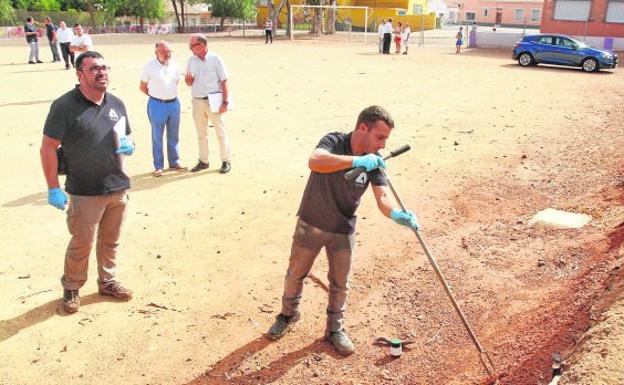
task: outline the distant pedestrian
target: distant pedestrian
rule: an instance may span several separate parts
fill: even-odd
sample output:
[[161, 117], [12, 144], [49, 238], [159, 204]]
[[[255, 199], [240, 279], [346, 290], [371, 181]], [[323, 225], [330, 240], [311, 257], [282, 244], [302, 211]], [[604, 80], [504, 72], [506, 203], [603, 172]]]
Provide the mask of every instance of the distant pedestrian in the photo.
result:
[[77, 23], [74, 26], [74, 31], [75, 35], [71, 42], [70, 47], [71, 52], [77, 53], [76, 52], [80, 53], [88, 51], [93, 51], [94, 49], [91, 37], [88, 34], [84, 33], [81, 24]]
[[44, 63], [39, 59], [39, 46], [38, 39], [37, 30], [34, 24], [35, 23], [32, 17], [28, 15], [26, 22], [24, 26], [24, 30], [27, 42], [30, 48], [29, 59], [28, 64]]
[[272, 23], [272, 21], [268, 16], [265, 21], [265, 44], [268, 44], [270, 40], [271, 45], [273, 40], [272, 36], [273, 21]]
[[390, 52], [390, 48], [392, 37], [393, 28], [392, 24], [392, 20], [391, 18], [385, 23], [384, 27], [383, 44], [383, 54], [389, 54]]
[[400, 54], [401, 52], [402, 29], [402, 24], [403, 23], [399, 22], [394, 30], [395, 54]]
[[52, 54], [53, 58], [53, 62], [61, 61], [58, 46], [57, 32], [56, 31], [57, 29], [52, 22], [50, 17], [45, 17], [44, 21], [46, 28], [46, 35], [48, 39]]
[[379, 53], [383, 53], [383, 40], [384, 36], [385, 24], [386, 23], [385, 19], [382, 19], [381, 22], [378, 27], [378, 49]]
[[455, 37], [456, 39], [456, 53], [460, 53], [461, 49], [461, 47], [463, 44], [463, 27], [460, 27], [458, 32], [457, 32]]
[[154, 174], [155, 178], [162, 176], [164, 167], [163, 138], [166, 129], [167, 135], [167, 154], [169, 169], [175, 171], [182, 171], [187, 169], [180, 165], [179, 146], [180, 104], [178, 97], [178, 83], [181, 76], [178, 64], [171, 59], [171, 45], [164, 41], [158, 41], [155, 48], [155, 58], [149, 61], [144, 67], [141, 75], [139, 89], [149, 97], [147, 108], [148, 117], [151, 125]]
[[63, 20], [59, 22], [59, 27], [57, 30], [57, 38], [61, 47], [61, 51], [63, 58], [65, 62], [65, 66], [66, 70], [70, 70], [70, 62], [72, 67], [74, 66], [74, 53], [70, 49], [70, 45], [72, 40], [74, 36], [73, 29], [67, 28], [66, 24]]
[[403, 29], [402, 34], [402, 38], [403, 44], [405, 48], [405, 52], [403, 52], [404, 56], [408, 54], [408, 50], [409, 40], [411, 33], [411, 29], [409, 23], [406, 23]]

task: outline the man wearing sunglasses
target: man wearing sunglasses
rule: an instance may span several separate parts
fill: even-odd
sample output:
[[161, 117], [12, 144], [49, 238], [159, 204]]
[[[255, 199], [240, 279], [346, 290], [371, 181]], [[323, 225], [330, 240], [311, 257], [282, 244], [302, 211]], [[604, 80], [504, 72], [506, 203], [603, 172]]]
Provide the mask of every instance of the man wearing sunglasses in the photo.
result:
[[[117, 247], [128, 199], [126, 192], [130, 187], [130, 180], [123, 170], [123, 157], [134, 154], [134, 145], [130, 137], [130, 128], [125, 107], [121, 100], [107, 92], [110, 70], [101, 54], [93, 51], [87, 51], [76, 58], [76, 69], [79, 85], [53, 102], [44, 126], [42, 145], [40, 151], [43, 171], [48, 187], [48, 204], [63, 211], [68, 203], [67, 223], [71, 238], [65, 254], [64, 274], [61, 279], [63, 290], [63, 305], [66, 312], [75, 313], [80, 307], [79, 290], [87, 280], [88, 260], [92, 247], [95, 242], [98, 271], [98, 290], [101, 295], [112, 296], [121, 300], [132, 299], [132, 292], [120, 284], [117, 278]], [[57, 151], [60, 145], [64, 151], [63, 160], [66, 175], [65, 189], [69, 195], [69, 201], [59, 182], [59, 159]], [[97, 240], [95, 234], [97, 228]]]

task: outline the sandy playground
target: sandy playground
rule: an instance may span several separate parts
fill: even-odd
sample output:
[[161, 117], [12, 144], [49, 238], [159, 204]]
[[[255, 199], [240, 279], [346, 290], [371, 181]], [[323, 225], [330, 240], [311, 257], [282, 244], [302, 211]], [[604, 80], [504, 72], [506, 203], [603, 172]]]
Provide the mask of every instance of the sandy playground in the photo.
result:
[[[217, 174], [218, 157], [211, 155], [212, 169], [199, 173], [169, 173], [160, 178], [152, 178], [150, 132], [138, 78], [142, 65], [153, 56], [154, 35], [94, 36], [94, 43], [112, 67], [110, 91], [126, 102], [138, 150], [126, 163], [133, 186], [120, 248], [120, 279], [136, 293], [132, 302], [119, 303], [98, 295], [93, 258], [79, 313], [68, 316], [60, 308], [62, 259], [68, 239], [64, 214], [46, 204], [46, 188], [38, 160], [42, 126], [51, 102], [74, 85], [76, 74], [51, 61], [47, 40], [41, 43], [43, 65], [27, 65], [27, 47], [23, 41], [0, 41], [2, 89], [0, 96], [4, 165], [0, 183], [0, 251], [0, 384], [482, 384], [490, 382], [475, 350], [412, 233], [384, 218], [375, 207], [372, 193], [367, 193], [359, 211], [357, 246], [346, 325], [357, 346], [356, 355], [340, 358], [322, 338], [327, 293], [323, 290], [327, 265], [321, 254], [313, 270], [318, 280], [306, 280], [302, 310], [305, 321], [277, 343], [262, 337], [278, 310], [298, 203], [308, 174], [306, 159], [321, 136], [332, 130], [352, 130], [358, 112], [367, 105], [382, 104], [393, 114], [397, 127], [388, 142], [388, 150], [409, 142], [413, 150], [388, 162], [388, 172], [405, 203], [418, 214], [424, 236], [480, 340], [494, 362], [500, 384], [548, 384], [552, 352], [561, 352], [565, 360], [563, 384], [624, 384], [624, 321], [622, 251], [624, 211], [623, 136], [624, 70], [586, 74], [574, 69], [517, 67], [507, 51], [470, 50], [455, 56], [451, 40], [412, 48], [409, 55], [378, 56], [375, 44], [278, 40], [270, 47], [259, 38], [212, 38], [208, 46], [223, 57], [230, 71], [229, 85], [235, 106], [226, 118], [234, 153], [231, 174]], [[591, 214], [594, 221], [581, 230], [546, 230], [527, 227], [528, 218], [547, 207]], [[182, 84], [181, 154], [184, 165], [194, 165], [197, 149], [188, 89]], [[387, 349], [372, 344], [376, 336], [397, 337], [416, 342], [398, 359], [390, 358]], [[189, 54], [186, 36], [173, 36], [174, 59], [184, 65]]]

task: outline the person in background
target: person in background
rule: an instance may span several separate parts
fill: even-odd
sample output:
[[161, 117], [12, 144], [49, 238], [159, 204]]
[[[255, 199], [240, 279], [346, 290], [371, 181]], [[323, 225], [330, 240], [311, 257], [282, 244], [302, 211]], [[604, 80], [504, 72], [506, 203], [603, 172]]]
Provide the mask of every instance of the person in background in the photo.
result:
[[80, 53], [88, 51], [93, 51], [94, 49], [91, 37], [88, 34], [84, 33], [81, 24], [77, 23], [74, 26], [74, 31], [75, 35], [72, 40], [70, 44], [70, 48], [71, 52], [76, 53], [76, 52]]
[[463, 27], [460, 26], [458, 31], [455, 36], [456, 40], [456, 53], [460, 53], [461, 49], [461, 47], [463, 44]]
[[409, 23], [406, 23], [403, 29], [402, 34], [402, 38], [403, 44], [405, 48], [405, 52], [402, 53], [405, 55], [409, 54], [408, 53], [409, 40], [411, 33], [411, 29]]
[[272, 44], [273, 39], [272, 34], [273, 22], [268, 16], [265, 20], [265, 26], [264, 24], [265, 30], [265, 44], [271, 43]]
[[400, 54], [402, 49], [401, 49], [402, 29], [402, 23], [398, 22], [396, 27], [394, 30], [395, 54]]
[[72, 40], [74, 36], [72, 29], [67, 28], [66, 24], [63, 20], [59, 22], [59, 27], [57, 30], [57, 38], [59, 42], [62, 54], [65, 64], [66, 71], [70, 69], [70, 63], [73, 68], [75, 59], [74, 54], [70, 49], [70, 45]]
[[386, 23], [385, 19], [382, 19], [378, 27], [378, 41], [379, 39], [378, 45], [378, 49], [379, 53], [383, 53], [383, 40], [384, 36], [385, 24]]
[[46, 17], [44, 20], [46, 31], [46, 35], [48, 39], [52, 54], [53, 58], [53, 62], [61, 61], [60, 57], [58, 45], [57, 33], [56, 31], [57, 29], [52, 22], [50, 17]]
[[29, 59], [28, 64], [44, 63], [39, 59], [39, 52], [38, 33], [36, 28], [34, 24], [35, 23], [32, 17], [28, 16], [26, 19], [26, 22], [24, 26], [24, 30], [27, 42], [30, 48]]
[[391, 45], [393, 28], [392, 24], [392, 20], [390, 17], [387, 22], [386, 22], [384, 26], [383, 49], [383, 54], [389, 54], [390, 52], [390, 47]]
[[166, 129], [167, 135], [167, 154], [169, 170], [176, 171], [183, 171], [187, 169], [180, 165], [179, 146], [180, 104], [178, 97], [178, 83], [181, 76], [178, 64], [171, 59], [171, 45], [165, 41], [158, 41], [155, 47], [155, 58], [149, 61], [144, 67], [140, 79], [139, 89], [148, 96], [147, 111], [152, 133], [152, 147], [154, 171], [154, 176], [159, 177], [163, 175], [164, 162], [163, 145], [163, 135]]

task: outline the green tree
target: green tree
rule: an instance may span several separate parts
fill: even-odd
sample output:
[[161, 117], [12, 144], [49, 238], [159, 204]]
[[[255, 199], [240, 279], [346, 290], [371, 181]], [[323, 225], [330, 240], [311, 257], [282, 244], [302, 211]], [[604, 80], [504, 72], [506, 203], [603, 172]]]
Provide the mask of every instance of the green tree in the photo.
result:
[[12, 5], [11, 0], [0, 0], [0, 24], [5, 25], [12, 25], [15, 21], [15, 16]]
[[256, 11], [254, 0], [214, 0], [211, 2], [212, 6], [212, 16], [221, 18], [221, 25], [222, 27], [226, 18], [232, 19], [249, 20], [255, 17]]
[[117, 14], [121, 12], [125, 15], [138, 17], [140, 21], [141, 31], [143, 31], [144, 23], [145, 18], [151, 19], [158, 18], [162, 18], [164, 15], [164, 5], [162, 0], [126, 0]]

